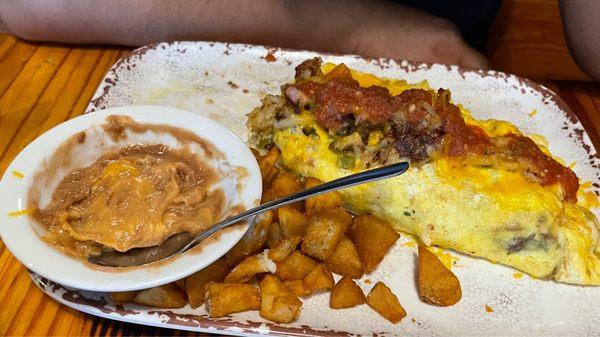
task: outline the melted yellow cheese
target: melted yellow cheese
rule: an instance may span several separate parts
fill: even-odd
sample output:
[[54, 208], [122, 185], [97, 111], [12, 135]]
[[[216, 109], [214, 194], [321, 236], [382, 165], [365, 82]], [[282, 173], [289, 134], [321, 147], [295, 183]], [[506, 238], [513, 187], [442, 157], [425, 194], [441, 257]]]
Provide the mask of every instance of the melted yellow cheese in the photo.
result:
[[[341, 191], [347, 206], [358, 212], [368, 212], [388, 220], [397, 230], [416, 236], [427, 245], [437, 245], [512, 266], [538, 278], [552, 278], [562, 282], [600, 285], [600, 253], [598, 221], [586, 208], [598, 201], [594, 194], [580, 192], [580, 205], [563, 203], [560, 189], [556, 186], [542, 186], [527, 181], [522, 175], [506, 169], [494, 169], [465, 165], [448, 158], [437, 158], [432, 162], [412, 167], [408, 172], [399, 177], [358, 186]], [[318, 125], [310, 113], [304, 112], [297, 117], [300, 124], [314, 127], [318, 137], [305, 136], [299, 127], [276, 130], [274, 137], [275, 144], [281, 149], [283, 163], [300, 175], [314, 177], [324, 181], [332, 180], [360, 170], [360, 165], [351, 170], [341, 169], [337, 164], [337, 155], [329, 149], [331, 140], [327, 132]], [[520, 134], [518, 129], [511, 123], [496, 120], [476, 121], [465, 108], [460, 107], [466, 123], [480, 126], [491, 136], [501, 136], [509, 133]], [[372, 75], [353, 71], [353, 76], [363, 86], [378, 85], [386, 87], [395, 95], [409, 88], [429, 86], [425, 83], [411, 85], [399, 80], [379, 79]], [[547, 143], [543, 137], [531, 137], [546, 152]], [[379, 142], [378, 135], [369, 138], [369, 144]], [[328, 64], [323, 68], [326, 73], [334, 67]]]

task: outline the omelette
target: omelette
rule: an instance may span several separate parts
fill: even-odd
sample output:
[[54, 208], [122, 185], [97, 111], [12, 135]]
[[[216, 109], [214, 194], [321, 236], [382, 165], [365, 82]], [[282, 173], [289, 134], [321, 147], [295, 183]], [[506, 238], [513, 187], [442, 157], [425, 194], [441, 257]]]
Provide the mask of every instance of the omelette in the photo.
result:
[[275, 146], [280, 150], [282, 164], [299, 176], [329, 181], [363, 170], [408, 159], [412, 167], [402, 176], [357, 186], [340, 191], [346, 205], [352, 212], [372, 214], [388, 221], [397, 231], [413, 235], [427, 245], [435, 245], [516, 268], [537, 278], [582, 285], [600, 285], [600, 228], [597, 218], [589, 209], [598, 198], [590, 192], [583, 198], [583, 188], [574, 172], [549, 153], [540, 137], [526, 137], [511, 123], [495, 120], [477, 121], [465, 109], [453, 103], [448, 89], [432, 90], [427, 83], [411, 84], [401, 80], [384, 79], [351, 70], [344, 65], [323, 64], [318, 57], [305, 61], [296, 68], [295, 81], [282, 86], [280, 95], [266, 95], [261, 104], [249, 114], [247, 125], [251, 133], [250, 143], [261, 151]]

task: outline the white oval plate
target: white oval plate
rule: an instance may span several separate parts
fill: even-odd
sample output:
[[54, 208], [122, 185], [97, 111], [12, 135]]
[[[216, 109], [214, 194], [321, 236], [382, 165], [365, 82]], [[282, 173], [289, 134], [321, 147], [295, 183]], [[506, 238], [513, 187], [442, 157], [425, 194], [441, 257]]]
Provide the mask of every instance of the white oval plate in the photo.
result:
[[[211, 165], [224, 173], [224, 179], [219, 183], [224, 189], [229, 206], [240, 205], [247, 209], [259, 204], [262, 191], [261, 175], [257, 162], [246, 144], [226, 128], [213, 120], [181, 109], [157, 106], [128, 106], [103, 110], [75, 118], [48, 131], [28, 145], [9, 166], [0, 182], [0, 236], [13, 255], [30, 270], [48, 279], [72, 288], [96, 291], [121, 291], [142, 289], [168, 283], [182, 278], [205, 267], [223, 255], [237, 243], [248, 227], [248, 222], [217, 234], [218, 240], [211, 240], [183, 254], [153, 265], [122, 268], [97, 268], [60, 252], [50, 245], [43, 242], [37, 233], [44, 230], [29, 216], [9, 216], [10, 212], [21, 211], [27, 208], [28, 192], [37, 169], [43, 166], [44, 161], [53, 154], [59, 145], [76, 133], [86, 130], [86, 143], [90, 145], [81, 151], [76, 165], [66, 171], [90, 165], [104, 150], [110, 142], [100, 126], [109, 115], [126, 115], [141, 123], [154, 124], [165, 124], [188, 130], [213, 144], [226, 157]], [[137, 135], [131, 134], [127, 143], [164, 143], [174, 147], [172, 137], [150, 132]], [[235, 167], [244, 167], [248, 173], [240, 177], [236, 172]], [[49, 188], [44, 191], [41, 199], [50, 197], [55, 188]], [[24, 178], [20, 179], [13, 174], [13, 170], [23, 173]], [[55, 185], [63, 178], [59, 175], [48, 186]], [[238, 193], [236, 186], [238, 183], [242, 187]]]
[[[436, 64], [423, 64], [383, 59], [365, 59], [354, 55], [337, 56], [305, 51], [293, 51], [257, 46], [203, 42], [173, 42], [144, 47], [116, 63], [104, 78], [88, 108], [88, 112], [109, 107], [134, 104], [157, 104], [183, 108], [219, 121], [245, 139], [247, 134], [245, 115], [260, 104], [260, 99], [267, 93], [279, 94], [281, 85], [293, 79], [295, 66], [305, 59], [320, 56], [327, 62], [343, 62], [352, 68], [385, 77], [403, 79], [413, 83], [427, 79], [433, 88], [450, 88], [454, 101], [463, 104], [479, 119], [496, 118], [511, 121], [527, 134], [539, 134], [547, 137], [551, 152], [569, 163], [576, 163], [574, 170], [582, 180], [592, 182], [591, 190], [600, 192], [600, 158], [583, 126], [562, 100], [547, 88], [512, 75], [491, 71], [476, 71]], [[299, 319], [289, 324], [274, 324], [260, 317], [255, 310], [217, 319], [209, 318], [204, 308], [160, 309], [129, 304], [122, 306], [110, 302], [104, 294], [72, 291], [32, 274], [34, 280], [49, 296], [77, 310], [117, 320], [148, 325], [231, 335], [256, 336], [268, 335], [323, 336], [353, 335], [444, 336], [587, 336], [598, 335], [600, 292], [599, 287], [581, 287], [536, 280], [528, 276], [516, 277], [514, 269], [452, 252], [444, 252], [457, 259], [454, 270], [461, 282], [464, 296], [456, 306], [444, 308], [427, 305], [419, 300], [414, 280], [416, 251], [414, 243], [403, 235], [375, 271], [357, 281], [367, 294], [375, 282], [382, 280], [395, 292], [408, 314], [399, 324], [391, 324], [366, 305], [340, 310], [329, 309], [329, 294], [323, 293], [306, 298]], [[488, 313], [486, 305], [494, 310]]]

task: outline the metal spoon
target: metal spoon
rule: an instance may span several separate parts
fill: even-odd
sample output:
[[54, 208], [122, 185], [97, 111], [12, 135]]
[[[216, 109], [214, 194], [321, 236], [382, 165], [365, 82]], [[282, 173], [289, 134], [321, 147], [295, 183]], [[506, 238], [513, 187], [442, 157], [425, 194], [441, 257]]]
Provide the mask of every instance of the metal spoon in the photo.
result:
[[409, 168], [409, 162], [401, 162], [365, 171], [344, 177], [295, 193], [282, 198], [265, 203], [222, 221], [208, 228], [194, 237], [186, 232], [173, 235], [162, 244], [158, 246], [132, 249], [126, 252], [120, 252], [113, 250], [107, 250], [98, 255], [89, 257], [88, 261], [95, 264], [114, 267], [135, 266], [163, 260], [177, 254], [183, 253], [218, 231], [263, 212], [325, 193], [365, 183], [400, 175]]

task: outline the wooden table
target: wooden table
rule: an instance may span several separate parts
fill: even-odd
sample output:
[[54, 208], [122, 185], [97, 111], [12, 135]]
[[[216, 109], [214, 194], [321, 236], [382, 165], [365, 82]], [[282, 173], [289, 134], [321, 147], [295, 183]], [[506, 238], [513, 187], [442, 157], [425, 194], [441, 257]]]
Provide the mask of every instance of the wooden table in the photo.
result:
[[[0, 176], [15, 156], [30, 142], [43, 132], [64, 121], [82, 113], [104, 74], [115, 61], [129, 53], [129, 49], [110, 47], [80, 47], [27, 43], [7, 34], [0, 34]], [[97, 318], [73, 310], [54, 301], [48, 297], [31, 282], [26, 270], [10, 253], [0, 240], [0, 336], [15, 335], [82, 335], [104, 336], [109, 335], [185, 335], [190, 333], [145, 327]], [[594, 141], [596, 148], [600, 148], [600, 85], [588, 82], [543, 82], [559, 93], [577, 114]]]

